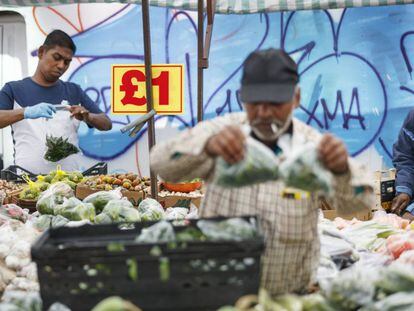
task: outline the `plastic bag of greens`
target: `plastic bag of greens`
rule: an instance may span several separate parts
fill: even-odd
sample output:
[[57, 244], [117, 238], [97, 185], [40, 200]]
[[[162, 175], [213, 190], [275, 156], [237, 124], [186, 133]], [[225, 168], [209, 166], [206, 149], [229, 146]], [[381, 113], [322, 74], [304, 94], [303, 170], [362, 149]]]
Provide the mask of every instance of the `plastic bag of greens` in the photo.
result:
[[48, 310], [49, 311], [70, 311], [72, 310], [65, 305], [58, 302], [57, 302], [53, 304], [52, 304]]
[[92, 194], [87, 197], [82, 201], [85, 203], [91, 203], [95, 206], [96, 213], [100, 213], [104, 208], [109, 201], [113, 200], [117, 200], [122, 198], [122, 194], [120, 189], [116, 189], [118, 190], [108, 191], [100, 191]]
[[153, 207], [157, 207], [162, 208], [161, 204], [157, 201], [151, 198], [147, 198], [140, 202], [139, 207], [138, 205], [138, 210], [140, 213], [144, 213], [145, 212], [149, 209]]
[[198, 220], [197, 225], [205, 236], [210, 240], [220, 240], [239, 241], [254, 238], [257, 234], [257, 224], [249, 222], [244, 219], [240, 218], [232, 218], [225, 220], [221, 221], [205, 220]]
[[163, 220], [147, 228], [142, 229], [141, 233], [136, 239], [137, 242], [146, 243], [158, 243], [175, 242], [175, 236], [174, 229], [171, 223], [167, 222], [168, 221]]
[[351, 268], [343, 270], [334, 278], [320, 282], [322, 293], [335, 310], [356, 310], [362, 307], [372, 304], [375, 293], [375, 283], [376, 279], [380, 273], [378, 270], [373, 269], [369, 269], [358, 265]]
[[279, 177], [279, 172], [278, 168], [279, 164], [279, 160], [273, 152], [268, 147], [256, 140], [250, 137], [246, 138], [246, 149], [244, 159], [236, 164], [229, 164], [222, 157], [217, 158], [213, 180], [214, 183], [224, 187], [240, 187], [262, 182], [273, 180], [277, 180]]
[[63, 203], [64, 198], [68, 198], [73, 197], [74, 193], [70, 186], [62, 182], [58, 182], [52, 185], [51, 185], [49, 189], [42, 193], [37, 202], [36, 207], [38, 211], [42, 214], [47, 214], [54, 215], [54, 210], [56, 206]]
[[101, 224], [106, 224], [116, 222], [137, 222], [141, 220], [140, 214], [137, 209], [135, 209], [131, 203], [127, 200], [112, 200], [107, 203], [101, 214], [95, 217], [95, 222]]
[[42, 301], [38, 292], [15, 291], [5, 291], [5, 292], [2, 298], [3, 302], [12, 304], [18, 307], [18, 310], [23, 311], [42, 311]]
[[90, 203], [84, 203], [74, 198], [71, 200], [64, 199], [66, 200], [63, 203], [55, 208], [55, 215], [60, 215], [72, 221], [88, 220], [93, 221], [95, 217], [95, 210], [94, 206]]
[[53, 218], [53, 216], [51, 215], [49, 215], [45, 214], [47, 215], [42, 215], [33, 221], [34, 227], [40, 231], [44, 231], [51, 227], [51, 222]]
[[161, 205], [156, 200], [152, 199], [145, 199], [139, 204], [138, 209], [141, 215], [141, 220], [144, 221], [155, 221], [163, 219], [165, 219], [165, 212]]
[[64, 226], [68, 223], [69, 223], [70, 220], [60, 215], [59, 215], [52, 217], [51, 223], [51, 227], [56, 228], [54, 227], [59, 227]]
[[376, 287], [382, 292], [389, 294], [406, 291], [407, 292], [409, 291], [414, 292], [414, 266], [410, 265], [401, 264], [401, 263], [394, 262], [382, 271], [380, 275], [380, 279], [376, 283]]
[[309, 143], [303, 145], [296, 149], [292, 150], [292, 153], [280, 164], [279, 171], [280, 175], [283, 179], [287, 187], [291, 187], [311, 192], [322, 191], [329, 194], [332, 190], [332, 180], [333, 176], [331, 172], [327, 170], [319, 160], [316, 145]]
[[404, 311], [410, 311], [414, 310], [414, 292], [399, 292], [401, 293], [396, 293], [385, 298], [379, 301], [368, 307], [362, 309], [360, 310], [367, 311], [389, 311], [393, 310]]
[[97, 224], [109, 224], [113, 223], [112, 219], [110, 215], [103, 212], [96, 216], [94, 222]]
[[141, 311], [141, 310], [131, 303], [122, 299], [122, 298], [116, 296], [110, 297], [103, 300], [90, 311], [113, 311], [117, 310], [128, 311]]
[[196, 205], [192, 204], [190, 206], [189, 212], [185, 218], [188, 219], [198, 219], [198, 209]]
[[335, 311], [335, 309], [329, 305], [325, 298], [321, 295], [319, 294], [309, 294], [311, 295], [306, 295], [301, 297], [303, 311]]
[[167, 208], [165, 212], [166, 218], [168, 220], [178, 220], [185, 219], [189, 212], [189, 209], [180, 207], [173, 208], [169, 207], [171, 208]]

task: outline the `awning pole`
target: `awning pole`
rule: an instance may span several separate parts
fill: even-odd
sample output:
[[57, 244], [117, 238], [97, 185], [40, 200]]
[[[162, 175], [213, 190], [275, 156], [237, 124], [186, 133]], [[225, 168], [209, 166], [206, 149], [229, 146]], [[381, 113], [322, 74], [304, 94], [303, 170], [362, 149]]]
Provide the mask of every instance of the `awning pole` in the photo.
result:
[[[145, 65], [146, 81], [146, 89], [147, 107], [147, 111], [151, 111], [153, 108], [152, 79], [152, 73], [151, 66], [152, 68], [151, 47], [150, 25], [149, 8], [149, 4], [148, 0], [142, 0], [142, 18], [143, 26], [144, 48]], [[149, 149], [150, 151], [155, 144], [155, 130], [154, 119], [155, 118], [151, 117], [148, 122], [148, 139]], [[157, 177], [150, 166], [151, 190], [151, 195], [156, 201], [158, 197], [158, 186]]]
[[197, 121], [200, 122], [203, 120], [204, 111], [203, 110], [203, 70], [204, 66], [203, 53], [204, 38], [203, 22], [204, 0], [198, 0], [198, 33], [197, 37], [198, 41], [198, 50], [197, 48], [198, 56], [198, 62], [197, 66], [198, 70], [197, 79]]

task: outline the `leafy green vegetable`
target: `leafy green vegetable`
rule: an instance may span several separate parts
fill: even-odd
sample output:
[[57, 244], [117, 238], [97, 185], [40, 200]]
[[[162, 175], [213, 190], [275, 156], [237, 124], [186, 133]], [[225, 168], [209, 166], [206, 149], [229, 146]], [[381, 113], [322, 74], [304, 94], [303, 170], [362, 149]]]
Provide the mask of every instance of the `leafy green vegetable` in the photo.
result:
[[47, 150], [44, 157], [47, 160], [51, 162], [56, 162], [69, 156], [70, 155], [78, 153], [79, 149], [74, 145], [68, 142], [68, 138], [50, 136], [46, 136], [46, 146]]
[[75, 198], [70, 198], [72, 199], [67, 200], [61, 205], [57, 206], [54, 211], [56, 215], [60, 215], [72, 221], [88, 220], [93, 221], [95, 217], [95, 210], [94, 206], [90, 203], [83, 203]]
[[137, 261], [134, 257], [133, 259], [129, 259], [127, 260], [128, 270], [128, 274], [131, 279], [136, 282], [138, 279], [138, 266]]
[[161, 257], [160, 259], [159, 257], [159, 270], [160, 280], [166, 282], [164, 281], [168, 281], [170, 277], [170, 267], [169, 258], [165, 257]]
[[125, 247], [123, 243], [117, 242], [109, 242], [107, 246], [107, 250], [110, 252], [120, 252], [125, 251]]
[[107, 224], [117, 222], [137, 222], [141, 220], [140, 214], [139, 213], [128, 200], [121, 200], [112, 200], [107, 203], [101, 214], [100, 214], [95, 218], [95, 222], [101, 224]]
[[176, 240], [179, 242], [202, 241], [204, 241], [207, 239], [205, 235], [198, 229], [193, 227], [189, 227], [177, 233], [176, 234]]
[[116, 191], [100, 191], [90, 195], [83, 200], [84, 203], [92, 203], [96, 209], [96, 213], [101, 213], [104, 208], [109, 201], [121, 199], [122, 195], [120, 192]]
[[246, 142], [246, 153], [244, 159], [236, 164], [230, 165], [222, 158], [217, 159], [214, 177], [214, 182], [223, 187], [240, 187], [252, 184], [278, 179], [279, 175], [278, 168], [279, 163], [278, 159], [270, 149], [255, 139], [249, 137]]

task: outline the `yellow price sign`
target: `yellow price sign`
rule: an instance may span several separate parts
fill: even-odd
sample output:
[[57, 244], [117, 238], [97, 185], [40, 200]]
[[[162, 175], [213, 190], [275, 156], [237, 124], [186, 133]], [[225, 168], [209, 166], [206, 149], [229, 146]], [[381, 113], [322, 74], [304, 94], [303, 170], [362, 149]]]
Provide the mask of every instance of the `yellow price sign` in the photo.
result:
[[[111, 106], [113, 114], [144, 114], [148, 112], [146, 94], [146, 85], [145, 64], [140, 65], [112, 65], [111, 72]], [[157, 114], [172, 115], [184, 114], [184, 102], [183, 98], [184, 90], [184, 77], [182, 64], [158, 64], [152, 66], [153, 104]]]

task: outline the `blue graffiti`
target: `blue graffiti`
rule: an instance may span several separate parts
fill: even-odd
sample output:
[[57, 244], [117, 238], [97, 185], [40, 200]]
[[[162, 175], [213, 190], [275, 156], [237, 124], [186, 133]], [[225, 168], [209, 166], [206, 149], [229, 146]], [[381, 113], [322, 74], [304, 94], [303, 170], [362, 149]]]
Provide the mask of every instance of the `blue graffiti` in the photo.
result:
[[[413, 105], [414, 85], [412, 79], [412, 66], [414, 27], [412, 20], [414, 5], [385, 7], [356, 8], [339, 11], [306, 11], [281, 13], [243, 15], [216, 15], [213, 38], [210, 54], [210, 68], [205, 71], [204, 101], [205, 117], [210, 118], [230, 112], [241, 111], [243, 107], [238, 92], [243, 60], [254, 49], [277, 47], [284, 49], [298, 62], [302, 95], [301, 107], [296, 112], [297, 117], [322, 131], [331, 131], [345, 141], [352, 155], [357, 155], [373, 145], [390, 166], [392, 156], [391, 147], [397, 136], [403, 120]], [[142, 27], [140, 6], [127, 5], [121, 10], [131, 9], [125, 14], [117, 18], [118, 11], [112, 16], [111, 23], [102, 22], [75, 36], [74, 40], [78, 47], [78, 55], [90, 58], [72, 73], [70, 80], [80, 84], [104, 112], [110, 113], [110, 64], [143, 63]], [[158, 116], [155, 122], [167, 118], [169, 123], [183, 128], [195, 126], [196, 116], [197, 25], [189, 12], [151, 7], [152, 59], [154, 63], [185, 63], [185, 115], [172, 117]], [[115, 127], [110, 133], [99, 133], [82, 125], [80, 129], [80, 146], [85, 155], [98, 159], [113, 159], [126, 151], [147, 131], [145, 127], [134, 140], [120, 133], [118, 129], [135, 118], [126, 116], [111, 116]]]

